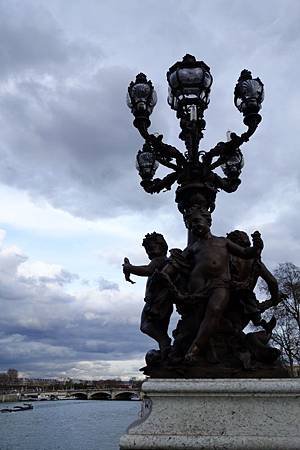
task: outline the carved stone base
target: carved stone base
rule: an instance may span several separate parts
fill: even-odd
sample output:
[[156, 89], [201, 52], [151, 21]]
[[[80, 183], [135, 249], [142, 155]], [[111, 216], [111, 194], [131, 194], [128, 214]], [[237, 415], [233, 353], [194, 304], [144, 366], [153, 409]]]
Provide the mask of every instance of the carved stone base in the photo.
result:
[[300, 379], [191, 379], [187, 380], [177, 379], [149, 379], [143, 385], [144, 400], [143, 417], [131, 425], [126, 434], [120, 439], [120, 449], [151, 450], [190, 450], [194, 449], [233, 450], [300, 450]]

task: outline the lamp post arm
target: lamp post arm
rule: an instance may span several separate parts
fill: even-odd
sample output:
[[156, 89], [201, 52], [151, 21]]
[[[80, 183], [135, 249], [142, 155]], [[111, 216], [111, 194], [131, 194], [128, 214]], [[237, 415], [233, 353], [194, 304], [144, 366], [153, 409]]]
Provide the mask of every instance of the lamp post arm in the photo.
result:
[[136, 117], [133, 122], [134, 125], [138, 130], [141, 136], [147, 141], [149, 137], [148, 128], [150, 124], [150, 122], [148, 118], [142, 117]]
[[[231, 133], [230, 138], [232, 139], [227, 142], [220, 142], [213, 148], [203, 156], [203, 162], [212, 170], [218, 167], [227, 161], [231, 156], [243, 143], [248, 142], [250, 138], [256, 130], [261, 120], [261, 116], [258, 114], [252, 114], [247, 117], [247, 121], [248, 130], [239, 136], [235, 133]], [[212, 159], [218, 156], [218, 159], [212, 164]]]
[[[183, 154], [175, 147], [171, 145], [167, 144], [162, 141], [163, 137], [163, 135], [156, 136], [152, 134], [153, 135], [148, 135], [147, 139], [146, 139], [153, 147], [157, 156], [157, 160], [159, 160], [159, 156], [162, 156], [163, 158], [170, 159], [176, 159], [177, 165], [182, 166], [186, 163], [186, 160]], [[164, 163], [161, 160], [162, 164]]]
[[235, 192], [238, 188], [241, 183], [241, 180], [237, 177], [223, 177], [223, 178], [216, 174], [215, 175], [215, 181], [216, 187], [228, 193]]
[[[209, 157], [208, 161], [210, 161], [210, 169], [213, 170], [221, 165], [227, 161], [238, 148], [242, 145], [243, 141], [239, 135], [238, 137], [235, 133], [231, 133], [231, 140], [228, 142], [219, 142], [212, 150], [208, 152]], [[211, 162], [213, 158], [218, 156], [218, 159], [213, 163]], [[206, 161], [206, 154], [204, 158]]]
[[156, 178], [153, 180], [142, 180], [140, 184], [146, 192], [151, 194], [160, 192], [164, 189], [166, 190], [170, 190], [172, 185], [177, 181], [178, 177], [179, 176], [177, 172], [172, 172], [174, 173], [169, 174], [162, 179], [158, 178]]
[[[237, 150], [241, 144], [241, 138], [234, 133], [231, 133], [231, 140], [228, 142], [220, 142], [213, 148], [209, 151], [204, 154], [202, 158], [204, 164], [208, 166], [211, 171], [223, 164], [227, 159], [231, 157], [235, 150]], [[219, 158], [214, 162], [212, 162], [213, 158], [217, 157]]]
[[177, 172], [178, 166], [170, 161], [164, 157], [156, 154], [156, 160], [161, 164]]
[[252, 135], [253, 135], [262, 119], [261, 115], [256, 113], [252, 113], [245, 117], [244, 121], [247, 126], [248, 126], [248, 130], [242, 134], [240, 138], [242, 141], [242, 143], [247, 142]]

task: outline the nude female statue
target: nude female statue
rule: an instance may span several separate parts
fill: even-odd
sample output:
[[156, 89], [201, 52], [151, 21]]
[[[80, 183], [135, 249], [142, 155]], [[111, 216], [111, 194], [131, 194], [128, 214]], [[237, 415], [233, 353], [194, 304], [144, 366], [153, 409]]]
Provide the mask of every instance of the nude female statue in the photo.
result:
[[226, 238], [213, 236], [210, 231], [211, 222], [210, 215], [202, 212], [196, 209], [190, 212], [186, 217], [186, 222], [195, 237], [194, 243], [187, 248], [185, 252], [189, 260], [192, 260], [192, 269], [187, 286], [189, 294], [195, 299], [206, 299], [207, 302], [203, 319], [201, 321], [197, 334], [192, 343], [186, 355], [186, 360], [192, 362], [206, 349], [210, 338], [216, 331], [223, 314], [228, 304], [230, 296], [230, 284], [231, 280], [230, 269], [230, 255], [234, 255], [244, 259], [250, 259], [258, 256], [263, 248], [263, 243], [258, 232], [253, 233], [252, 237], [253, 241], [253, 247], [242, 247]]

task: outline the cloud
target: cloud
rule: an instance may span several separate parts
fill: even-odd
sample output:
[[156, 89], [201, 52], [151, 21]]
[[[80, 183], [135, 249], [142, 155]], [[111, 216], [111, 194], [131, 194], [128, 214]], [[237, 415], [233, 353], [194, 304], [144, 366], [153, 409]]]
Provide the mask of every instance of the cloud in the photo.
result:
[[119, 291], [119, 287], [117, 283], [107, 280], [102, 277], [99, 277], [98, 280], [98, 287], [99, 291], [110, 290], [115, 290]]
[[[100, 71], [94, 77], [86, 79], [78, 78], [77, 83], [72, 87], [60, 85], [56, 87], [48, 87], [43, 81], [37, 80], [15, 83], [14, 92], [3, 94], [0, 121], [6, 131], [2, 146], [4, 157], [0, 166], [0, 178], [2, 182], [29, 192], [36, 199], [43, 198], [50, 202], [54, 207], [63, 209], [81, 217], [92, 218], [123, 213], [133, 209], [151, 207], [144, 202], [144, 194], [135, 192], [137, 177], [132, 169], [135, 155], [138, 148], [137, 137], [127, 130], [130, 126], [129, 115], [121, 101], [132, 74], [128, 70], [121, 68], [107, 68]], [[124, 148], [124, 141], [131, 152], [127, 153]], [[111, 133], [112, 127], [116, 127], [115, 133]], [[19, 152], [22, 147], [27, 152]]]
[[[6, 75], [0, 82], [1, 101], [0, 108], [0, 125], [5, 132], [1, 144], [0, 182], [30, 193], [35, 200], [45, 199], [54, 206], [81, 217], [92, 218], [123, 213], [133, 209], [151, 207], [143, 201], [144, 196], [135, 194], [137, 176], [133, 176], [134, 157], [141, 141], [131, 128], [130, 114], [125, 103], [125, 96], [128, 84], [135, 74], [130, 68], [114, 65], [103, 65], [103, 52], [98, 43], [91, 43], [81, 39], [69, 39], [53, 16], [44, 8], [29, 7], [32, 17], [29, 26], [27, 13], [21, 10], [13, 21], [13, 11], [1, 4], [6, 25], [2, 30], [1, 52], [7, 55], [3, 69]], [[163, 117], [159, 114], [157, 119], [164, 123]]]
[[[72, 375], [80, 365], [80, 361], [90, 361], [89, 368], [95, 366], [91, 372], [94, 376], [101, 364], [107, 369], [98, 374], [98, 378], [112, 373], [121, 360], [139, 360], [142, 366], [143, 354], [147, 348], [147, 339], [139, 336], [139, 316], [142, 302], [136, 297], [120, 291], [118, 284], [99, 277], [97, 287], [81, 286], [79, 290], [73, 287], [73, 293], [66, 293], [64, 284], [70, 284], [79, 277], [56, 265], [49, 264], [39, 261], [33, 261], [16, 248], [3, 246], [0, 253], [0, 303], [1, 307], [0, 326], [0, 370], [4, 370], [8, 367], [17, 367], [23, 372], [33, 375], [45, 375], [48, 369], [48, 376], [61, 375], [67, 373]], [[48, 365], [41, 369], [42, 364], [47, 361]]]
[[48, 264], [44, 262], [40, 261], [26, 261], [19, 266], [18, 267], [18, 275], [20, 275], [20, 279], [26, 283], [51, 284], [57, 284], [61, 286], [68, 284], [80, 277], [76, 274], [72, 273], [55, 264]]
[[[96, 49], [92, 43], [87, 40], [75, 41], [68, 38], [55, 18], [48, 8], [42, 5], [37, 6], [27, 1], [26, 8], [22, 8], [17, 2], [9, 2], [1, 1], [0, 4], [0, 52], [1, 62], [0, 75], [3, 79], [8, 80], [14, 75], [17, 79], [21, 76], [30, 76], [39, 73], [44, 75], [55, 70], [58, 74], [62, 75], [66, 67], [70, 68], [75, 64], [83, 61], [88, 62], [89, 58], [96, 55]], [[102, 54], [98, 47], [97, 52], [98, 59]]]

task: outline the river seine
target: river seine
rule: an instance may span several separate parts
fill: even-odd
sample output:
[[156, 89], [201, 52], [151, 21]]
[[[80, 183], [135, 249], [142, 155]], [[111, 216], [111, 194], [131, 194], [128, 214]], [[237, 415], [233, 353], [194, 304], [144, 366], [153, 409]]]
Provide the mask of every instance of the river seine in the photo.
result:
[[[128, 425], [138, 418], [142, 403], [138, 401], [72, 400], [33, 402], [34, 410], [0, 414], [0, 450], [118, 450], [119, 437], [124, 434]], [[13, 407], [22, 403], [0, 403], [0, 409]]]

